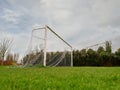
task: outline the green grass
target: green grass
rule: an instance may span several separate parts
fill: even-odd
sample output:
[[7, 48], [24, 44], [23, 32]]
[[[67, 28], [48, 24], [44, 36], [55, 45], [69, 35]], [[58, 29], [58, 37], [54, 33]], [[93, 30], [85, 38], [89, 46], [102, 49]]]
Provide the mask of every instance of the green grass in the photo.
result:
[[6, 67], [0, 67], [0, 90], [120, 90], [120, 67], [72, 67], [74, 68], [68, 67], [39, 67], [41, 68], [37, 67], [31, 68], [32, 67], [24, 68], [20, 68], [10, 67], [12, 68]]

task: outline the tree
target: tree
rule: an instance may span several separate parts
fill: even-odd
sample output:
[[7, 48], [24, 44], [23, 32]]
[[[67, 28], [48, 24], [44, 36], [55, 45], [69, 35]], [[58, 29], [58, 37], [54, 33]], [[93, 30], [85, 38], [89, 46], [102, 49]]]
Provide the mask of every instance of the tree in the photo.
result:
[[120, 47], [115, 53], [116, 55], [120, 57]]
[[80, 64], [81, 66], [85, 66], [86, 64], [86, 58], [87, 54], [86, 49], [82, 49], [80, 52]]
[[0, 43], [0, 59], [4, 61], [5, 55], [9, 52], [12, 45], [12, 40], [8, 38], [3, 38]]
[[118, 66], [120, 65], [120, 48], [115, 52], [114, 56], [115, 60], [114, 58], [114, 63], [117, 67]]
[[79, 53], [80, 55], [79, 50], [74, 50], [73, 53], [73, 60], [74, 66], [80, 66], [80, 60], [79, 62], [80, 58], [79, 55], [80, 57]]
[[102, 66], [111, 66], [112, 65], [111, 62], [111, 54], [108, 52], [103, 52], [100, 54], [101, 60], [102, 61], [100, 61]]
[[90, 66], [94, 66], [97, 65], [98, 59], [97, 60], [97, 55], [96, 51], [95, 51], [92, 49], [88, 49], [87, 54], [87, 60], [86, 65]]
[[103, 47], [101, 45], [99, 48], [98, 46], [97, 53], [99, 54], [105, 51]]
[[112, 49], [111, 42], [110, 41], [106, 41], [106, 51], [105, 56], [107, 57], [106, 62], [107, 67], [108, 66], [112, 66], [111, 59], [112, 61]]
[[19, 54], [18, 53], [12, 54], [11, 55], [10, 53], [6, 55], [6, 61], [12, 61], [17, 63], [19, 59]]
[[103, 60], [102, 56], [105, 51], [103, 47], [101, 45], [100, 48], [99, 46], [97, 50], [98, 62], [98, 66], [101, 66], [103, 61]]
[[13, 55], [12, 54], [8, 54], [6, 57], [6, 60], [9, 61], [13, 61]]
[[111, 42], [110, 41], [106, 41], [106, 52], [110, 53], [111, 55], [112, 50], [111, 46]]

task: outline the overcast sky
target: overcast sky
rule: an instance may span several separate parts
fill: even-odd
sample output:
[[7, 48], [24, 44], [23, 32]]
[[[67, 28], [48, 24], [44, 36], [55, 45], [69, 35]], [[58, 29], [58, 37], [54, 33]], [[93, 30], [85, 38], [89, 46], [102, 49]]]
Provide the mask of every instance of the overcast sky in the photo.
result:
[[[11, 37], [14, 41], [14, 50], [18, 51], [19, 52], [23, 52], [25, 49], [30, 38], [30, 33], [33, 28], [38, 26], [43, 27], [44, 25], [48, 25], [57, 33], [68, 42], [75, 48], [81, 49], [86, 47], [92, 45], [103, 42], [107, 40], [111, 40], [113, 44], [113, 49], [120, 47], [120, 41], [119, 43], [120, 33], [120, 0], [0, 0], [0, 38], [6, 37]], [[20, 49], [23, 48], [25, 48], [24, 49]]]

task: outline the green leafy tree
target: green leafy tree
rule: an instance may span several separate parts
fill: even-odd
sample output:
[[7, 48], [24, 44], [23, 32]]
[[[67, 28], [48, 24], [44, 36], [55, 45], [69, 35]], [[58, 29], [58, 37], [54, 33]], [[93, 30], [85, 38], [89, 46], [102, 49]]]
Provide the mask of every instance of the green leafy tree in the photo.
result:
[[106, 41], [106, 52], [110, 53], [110, 55], [112, 51], [111, 42], [110, 41]]
[[114, 56], [114, 60], [113, 63], [117, 66], [119, 66], [120, 64], [120, 48], [115, 52]]
[[79, 50], [74, 51], [76, 50], [74, 50], [73, 53], [73, 60], [74, 66], [80, 66], [80, 55]]
[[97, 53], [99, 54], [105, 51], [103, 47], [101, 45], [99, 48], [98, 46]]
[[87, 65], [91, 66], [95, 66], [97, 62], [97, 55], [96, 51], [95, 51], [92, 49], [88, 49], [87, 54]]
[[82, 49], [80, 52], [80, 64], [81, 66], [85, 66], [86, 64], [87, 57], [86, 59], [87, 54], [86, 49]]

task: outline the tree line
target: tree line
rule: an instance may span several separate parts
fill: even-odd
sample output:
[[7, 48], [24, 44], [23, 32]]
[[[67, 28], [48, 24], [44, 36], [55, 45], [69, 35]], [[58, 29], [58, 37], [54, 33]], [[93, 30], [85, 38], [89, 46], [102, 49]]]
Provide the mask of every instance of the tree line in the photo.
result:
[[105, 47], [100, 46], [96, 51], [90, 48], [89, 49], [75, 50], [73, 52], [73, 58], [74, 66], [120, 66], [120, 48], [116, 51], [113, 53], [112, 51], [112, 47], [110, 43], [111, 42], [106, 41], [106, 43]]

